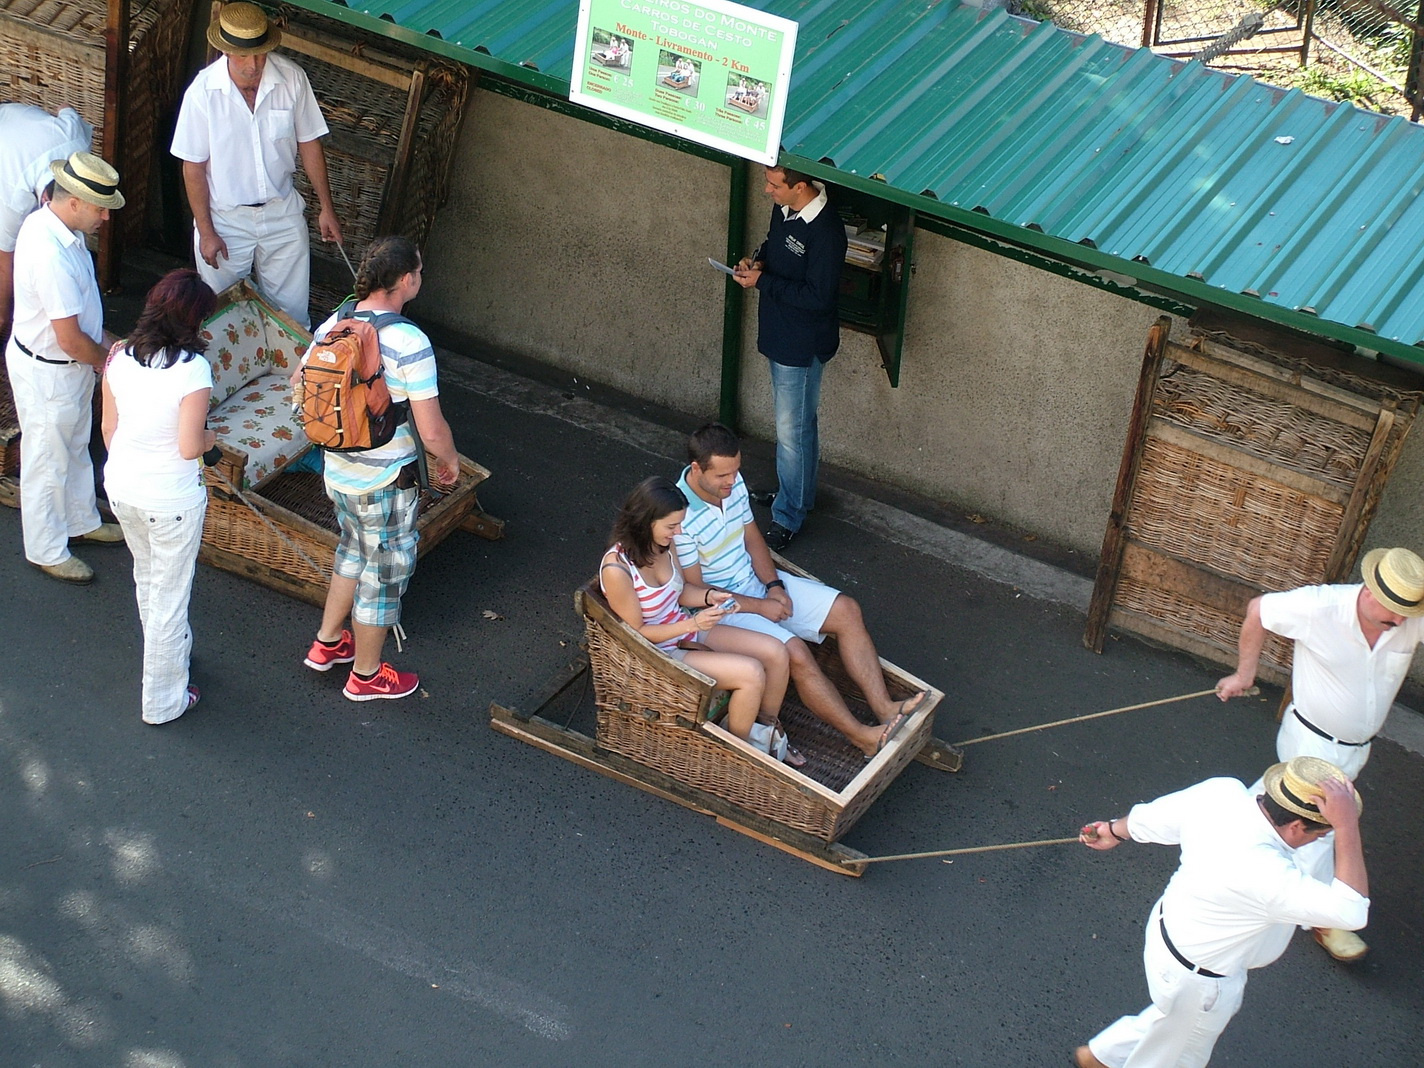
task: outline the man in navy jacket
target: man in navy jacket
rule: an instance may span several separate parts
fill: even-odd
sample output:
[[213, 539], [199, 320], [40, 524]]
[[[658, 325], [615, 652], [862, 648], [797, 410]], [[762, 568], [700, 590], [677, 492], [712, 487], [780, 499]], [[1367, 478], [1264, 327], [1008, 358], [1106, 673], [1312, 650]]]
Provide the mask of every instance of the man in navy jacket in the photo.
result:
[[783, 549], [799, 529], [814, 503], [819, 453], [817, 418], [822, 370], [839, 347], [838, 291], [847, 245], [843, 222], [828, 202], [825, 188], [802, 173], [779, 166], [766, 168], [766, 192], [774, 202], [767, 239], [753, 257], [741, 259], [733, 276], [741, 286], [760, 290], [758, 348], [770, 361], [777, 439], [776, 459], [778, 487], [773, 504], [773, 521], [764, 536], [770, 548]]

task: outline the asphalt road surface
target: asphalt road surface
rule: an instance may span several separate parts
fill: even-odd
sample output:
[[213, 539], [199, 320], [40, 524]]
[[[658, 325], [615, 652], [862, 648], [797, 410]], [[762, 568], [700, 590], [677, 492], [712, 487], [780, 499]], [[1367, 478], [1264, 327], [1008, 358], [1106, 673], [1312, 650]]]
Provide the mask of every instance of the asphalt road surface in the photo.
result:
[[[194, 676], [204, 698], [192, 715], [158, 729], [139, 722], [140, 636], [124, 547], [83, 547], [99, 576], [91, 588], [67, 588], [24, 564], [17, 512], [0, 513], [0, 1065], [147, 1068], [531, 1065], [1068, 1065], [1070, 1050], [1116, 1016], [1147, 1004], [1139, 954], [1145, 914], [1175, 865], [1175, 849], [1134, 845], [1100, 856], [1075, 845], [875, 866], [860, 880], [825, 872], [677, 807], [491, 731], [489, 702], [523, 706], [574, 653], [580, 630], [569, 595], [593, 570], [617, 501], [646, 474], [678, 472], [677, 434], [567, 388], [525, 381], [459, 356], [444, 360], [443, 401], [462, 450], [493, 470], [481, 503], [509, 524], [500, 543], [458, 532], [421, 562], [406, 601], [407, 650], [390, 658], [422, 674], [423, 692], [407, 701], [353, 704], [340, 697], [341, 671], [319, 676], [301, 665], [318, 611], [226, 573], [200, 567], [193, 598]], [[1123, 638], [1097, 657], [1081, 647], [1082, 615], [825, 515], [794, 544], [789, 556], [861, 601], [883, 655], [946, 690], [935, 733], [949, 741], [1210, 687], [1221, 672]], [[1252, 779], [1271, 761], [1276, 692], [1226, 706], [1208, 698], [973, 747], [958, 776], [912, 764], [846, 837], [847, 845], [875, 855], [1072, 835], [1083, 822], [1216, 774]], [[1212, 1065], [1261, 1068], [1300, 1063], [1406, 1068], [1424, 1063], [1420, 819], [1424, 757], [1381, 741], [1361, 782], [1373, 896], [1369, 959], [1348, 969], [1299, 936], [1279, 963], [1255, 974]], [[771, 476], [764, 448], [747, 463], [754, 485]]]

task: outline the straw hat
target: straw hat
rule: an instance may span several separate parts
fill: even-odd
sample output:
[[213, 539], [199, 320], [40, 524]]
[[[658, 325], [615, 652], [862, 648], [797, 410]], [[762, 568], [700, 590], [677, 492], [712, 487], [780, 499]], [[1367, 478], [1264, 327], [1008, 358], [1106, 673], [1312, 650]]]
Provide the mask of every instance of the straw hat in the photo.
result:
[[[1266, 770], [1263, 779], [1267, 794], [1285, 809], [1307, 820], [1328, 825], [1329, 821], [1320, 814], [1318, 803], [1322, 796], [1319, 784], [1331, 778], [1347, 779], [1344, 773], [1333, 764], [1323, 759], [1309, 756], [1299, 756], [1287, 762], [1277, 763]], [[1354, 791], [1358, 811], [1362, 813], [1363, 805], [1358, 791]]]
[[254, 3], [234, 2], [223, 6], [217, 19], [210, 23], [207, 33], [208, 42], [215, 49], [228, 55], [245, 56], [265, 54], [278, 46], [281, 40], [280, 28], [271, 25], [265, 12]]
[[1374, 549], [1365, 555], [1361, 568], [1364, 582], [1378, 602], [1384, 607], [1398, 614], [1409, 617], [1424, 616], [1424, 560], [1410, 550], [1402, 548]]
[[70, 193], [101, 208], [115, 209], [123, 207], [125, 199], [118, 189], [119, 173], [101, 157], [88, 152], [75, 152], [66, 159], [51, 161], [50, 168], [55, 182]]

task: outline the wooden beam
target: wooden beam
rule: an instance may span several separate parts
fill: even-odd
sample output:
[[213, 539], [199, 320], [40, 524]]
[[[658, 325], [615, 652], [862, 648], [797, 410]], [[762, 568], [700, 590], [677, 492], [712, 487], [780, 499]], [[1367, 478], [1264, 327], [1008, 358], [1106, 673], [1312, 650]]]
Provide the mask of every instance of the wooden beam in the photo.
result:
[[392, 87], [406, 93], [413, 77], [409, 72], [369, 60], [348, 50], [335, 48], [303, 36], [286, 26], [282, 31], [281, 47], [294, 51], [342, 69], [354, 72]]
[[1270, 481], [1302, 494], [1319, 498], [1343, 508], [1350, 496], [1349, 488], [1245, 452], [1154, 415], [1151, 421], [1150, 436], [1165, 443], [1202, 456], [1225, 466], [1266, 481]]
[[859, 876], [865, 871], [865, 854], [782, 825], [747, 811], [719, 797], [687, 785], [659, 771], [598, 747], [594, 739], [535, 716], [523, 716], [494, 702], [490, 707], [491, 726], [494, 730], [537, 747], [593, 771], [715, 819], [720, 824], [840, 875]]
[[[103, 36], [105, 44], [103, 157], [119, 172], [121, 189], [124, 181], [124, 165], [121, 147], [126, 144], [125, 127], [127, 92], [128, 47], [130, 32], [128, 0], [107, 0], [107, 15]], [[101, 224], [98, 237], [97, 282], [102, 292], [111, 293], [118, 289], [119, 269], [123, 251], [122, 228], [113, 217]]]
[[1361, 429], [1371, 429], [1378, 402], [1236, 350], [1203, 338], [1198, 340], [1199, 350], [1173, 345], [1169, 357], [1220, 379], [1291, 405]]
[[1336, 541], [1328, 560], [1323, 582], [1336, 583], [1344, 580], [1352, 569], [1364, 531], [1360, 528], [1362, 516], [1367, 524], [1369, 517], [1364, 517], [1366, 503], [1374, 486], [1375, 473], [1396, 420], [1394, 402], [1387, 402], [1379, 411], [1374, 432], [1356, 477], [1355, 484], [1340, 521]]
[[1149, 330], [1118, 477], [1103, 543], [1083, 640], [1085, 646], [1096, 653], [1101, 653], [1116, 588], [1127, 527], [1127, 517], [1140, 464], [1152, 402], [1170, 333], [1171, 319], [1162, 315]]

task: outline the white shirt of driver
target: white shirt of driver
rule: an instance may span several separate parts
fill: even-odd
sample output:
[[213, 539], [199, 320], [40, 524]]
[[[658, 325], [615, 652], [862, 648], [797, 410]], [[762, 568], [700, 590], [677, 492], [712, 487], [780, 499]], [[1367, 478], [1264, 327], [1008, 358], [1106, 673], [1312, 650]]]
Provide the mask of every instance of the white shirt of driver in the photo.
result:
[[1345, 741], [1366, 741], [1379, 732], [1409, 668], [1416, 647], [1424, 636], [1424, 617], [1409, 618], [1384, 634], [1371, 649], [1358, 623], [1356, 604], [1362, 584], [1309, 586], [1286, 592], [1265, 594], [1261, 600], [1261, 620], [1266, 630], [1294, 641], [1292, 680], [1293, 700], [1301, 715], [1328, 734]]
[[186, 162], [207, 163], [211, 208], [222, 213], [241, 206], [285, 200], [290, 208], [300, 211], [293, 183], [299, 145], [329, 133], [306, 74], [298, 64], [274, 52], [268, 53], [254, 108], [250, 109], [228, 73], [226, 55], [202, 70], [185, 92], [170, 152]]
[[81, 235], [67, 227], [48, 205], [32, 213], [22, 225], [16, 242], [14, 272], [13, 339], [25, 345], [32, 353], [53, 361], [69, 362], [71, 358], [60, 347], [51, 322], [75, 316], [80, 330], [98, 344], [103, 336], [103, 308], [90, 253]]
[[[1285, 843], [1259, 807], [1254, 796], [1238, 779], [1213, 778], [1131, 809], [1125, 822], [1134, 841], [1180, 845], [1181, 860], [1161, 899], [1162, 918], [1174, 946], [1194, 964], [1226, 976], [1269, 964], [1281, 955], [1298, 925], [1356, 930], [1367, 923], [1369, 900], [1340, 880], [1320, 881], [1298, 867], [1294, 849]], [[1155, 907], [1149, 923], [1158, 923]]]

